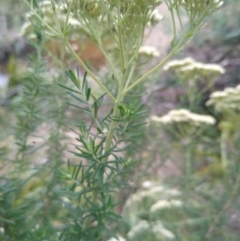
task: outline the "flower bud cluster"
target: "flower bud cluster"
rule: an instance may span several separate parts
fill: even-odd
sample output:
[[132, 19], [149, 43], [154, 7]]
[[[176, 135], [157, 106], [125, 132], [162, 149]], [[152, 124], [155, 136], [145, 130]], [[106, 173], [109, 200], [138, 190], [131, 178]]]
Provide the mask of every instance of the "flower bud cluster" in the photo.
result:
[[217, 76], [225, 73], [225, 69], [219, 65], [217, 64], [206, 64], [199, 62], [197, 62], [191, 58], [184, 58], [186, 59], [179, 60], [175, 60], [171, 61], [165, 65], [163, 69], [166, 71], [175, 71], [183, 76], [188, 77], [196, 76], [215, 77]]
[[121, 22], [122, 31], [129, 36], [135, 31], [143, 31], [146, 26], [153, 26], [160, 22], [162, 19], [162, 17], [155, 8], [162, 3], [162, 0], [131, 0], [133, 1], [125, 0], [109, 0], [110, 5], [110, 9], [111, 11], [120, 13], [121, 18], [117, 20]]
[[204, 14], [209, 15], [211, 14], [218, 9], [223, 5], [223, 1], [219, 0], [177, 0], [177, 1], [187, 12], [191, 13], [192, 18], [198, 17], [203, 15]]
[[98, 17], [102, 14], [102, 10], [103, 4], [108, 4], [107, 1], [99, 0], [78, 0], [74, 1], [70, 0], [66, 0], [66, 4], [69, 8], [72, 2], [72, 7], [71, 9], [72, 13], [76, 14], [76, 15], [80, 12], [84, 13], [86, 16], [94, 18]]
[[97, 18], [101, 16], [101, 19], [105, 17], [110, 13], [116, 13], [116, 11], [120, 12], [123, 18], [125, 14], [127, 14], [126, 18], [132, 19], [129, 17], [135, 17], [139, 16], [140, 17], [146, 10], [149, 14], [149, 21], [155, 24], [161, 20], [161, 16], [156, 12], [152, 13], [155, 8], [162, 3], [162, 0], [135, 0], [131, 1], [127, 0], [75, 0], [77, 1], [70, 0], [66, 0], [66, 4], [69, 8], [71, 4], [72, 6], [71, 10], [76, 16], [79, 14], [85, 17]]
[[[39, 6], [39, 13], [44, 20], [45, 24], [41, 24], [41, 29], [46, 35], [50, 36], [54, 35], [46, 27], [46, 23], [58, 32], [56, 21], [56, 16], [62, 30], [64, 28], [66, 20], [68, 17], [68, 23], [71, 27], [68, 32], [71, 38], [71, 34], [78, 37], [82, 36], [92, 38], [94, 38], [93, 33], [89, 29], [89, 25], [91, 20], [91, 27], [93, 28], [97, 27], [97, 29], [93, 29], [101, 38], [106, 38], [110, 30], [114, 32], [117, 31], [118, 26], [121, 25], [121, 31], [129, 36], [134, 32], [134, 28], [137, 32], [140, 28], [143, 33], [146, 26], [155, 26], [162, 18], [162, 17], [155, 8], [163, 1], [161, 0], [151, 0], [147, 1], [143, 0], [135, 0], [131, 1], [127, 0], [65, 0], [65, 2], [55, 3], [54, 11], [51, 0], [44, 0]], [[26, 22], [22, 28], [22, 35], [32, 39], [36, 38], [36, 34], [35, 27], [39, 25], [39, 19], [32, 13], [26, 15]], [[67, 18], [68, 11], [71, 6], [70, 14]]]
[[217, 111], [222, 111], [231, 109], [234, 110], [240, 110], [240, 85], [239, 85], [234, 88], [229, 88], [231, 87], [226, 88], [222, 91], [218, 91], [214, 92], [210, 95], [210, 99], [207, 101], [206, 105], [208, 106], [213, 105]]
[[194, 113], [193, 113], [186, 109], [180, 109], [178, 110], [172, 110], [167, 114], [161, 117], [156, 116], [152, 116], [151, 119], [151, 121], [163, 124], [165, 125], [179, 123], [185, 123], [193, 126], [208, 125], [214, 125], [216, 121], [215, 120], [212, 116], [206, 115], [201, 115]]
[[135, 0], [131, 1], [127, 0], [107, 0], [109, 3], [111, 7], [116, 7], [120, 6], [120, 10], [123, 12], [126, 12], [129, 8], [131, 6], [138, 8], [138, 7], [142, 9], [143, 10], [147, 8], [156, 7], [162, 3], [162, 0], [147, 0], [149, 1], [143, 0]]
[[[51, 36], [53, 35], [44, 24], [40, 23], [39, 22], [38, 18], [32, 13], [28, 13], [26, 16], [26, 21], [21, 30], [22, 35], [28, 38], [29, 39], [36, 39], [37, 37], [36, 32], [36, 28], [41, 27], [39, 30], [43, 31], [46, 36]], [[47, 24], [57, 31], [57, 28], [56, 23], [54, 17], [54, 13], [52, 8], [52, 4], [50, 0], [47, 0], [43, 1], [39, 8], [40, 13], [46, 24]], [[78, 33], [78, 34], [84, 36], [89, 35], [89, 33], [75, 17], [71, 16], [69, 16], [68, 21], [68, 23], [71, 27], [72, 32], [68, 34], [72, 35]], [[67, 15], [66, 14], [66, 9], [67, 5], [63, 4], [59, 6], [54, 6], [59, 9], [57, 16], [61, 30], [64, 27]]]

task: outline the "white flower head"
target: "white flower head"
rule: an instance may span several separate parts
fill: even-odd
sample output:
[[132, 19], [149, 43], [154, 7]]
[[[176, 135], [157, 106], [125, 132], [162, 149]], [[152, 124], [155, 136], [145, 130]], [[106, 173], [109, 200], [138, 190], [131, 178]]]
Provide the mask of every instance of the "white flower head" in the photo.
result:
[[163, 70], [168, 71], [176, 71], [178, 74], [178, 72], [182, 75], [187, 76], [185, 77], [190, 77], [198, 75], [199, 76], [205, 76], [214, 77], [225, 73], [225, 69], [221, 66], [217, 64], [206, 64], [199, 62], [197, 62], [191, 58], [184, 58], [186, 59], [178, 60], [174, 60], [167, 63], [163, 68]]
[[239, 91], [240, 91], [240, 85], [238, 85], [237, 87], [236, 85], [236, 90]]
[[150, 195], [150, 196], [155, 194], [164, 192], [165, 191], [165, 187], [159, 185], [159, 186], [152, 187], [152, 188], [148, 190], [148, 195]]
[[72, 17], [69, 17], [68, 21], [68, 25], [69, 24], [74, 27], [78, 27], [81, 26], [80, 22], [76, 19]]
[[41, 7], [42, 10], [48, 10], [52, 8], [52, 4], [50, 0], [46, 0], [42, 2]]
[[186, 74], [190, 76], [196, 75], [203, 76], [215, 76], [226, 73], [225, 72], [225, 69], [219, 65], [215, 64], [206, 64], [198, 62], [195, 62], [181, 68], [179, 68], [179, 70], [181, 73]]
[[144, 181], [142, 184], [142, 187], [146, 189], [148, 189], [152, 187], [153, 185], [153, 183], [151, 181], [147, 180], [148, 181]]
[[224, 3], [224, 1], [215, 0], [214, 3], [215, 1], [216, 7], [217, 9], [221, 8]]
[[182, 67], [185, 66], [187, 66], [193, 63], [195, 63], [195, 61], [191, 58], [190, 57], [180, 60], [173, 60], [167, 63], [163, 68], [164, 71], [168, 71], [177, 70]]
[[171, 196], [177, 196], [181, 195], [181, 192], [179, 190], [175, 189], [168, 189], [170, 190], [166, 190], [166, 193], [170, 195]]
[[148, 232], [152, 233], [160, 240], [164, 238], [170, 239], [174, 239], [175, 237], [175, 236], [172, 232], [165, 228], [161, 222], [160, 221], [154, 222], [148, 222], [144, 220], [143, 220], [133, 227], [127, 235], [130, 239], [134, 239], [135, 236], [140, 234], [144, 232]]
[[148, 46], [144, 45], [146, 46], [141, 46], [139, 50], [139, 54], [142, 55], [153, 57], [159, 57], [160, 55], [160, 54], [155, 47], [151, 46]]
[[177, 110], [172, 110], [167, 114], [161, 117], [153, 116], [151, 118], [152, 121], [155, 122], [163, 124], [167, 124], [182, 123], [182, 122], [197, 126], [204, 124], [210, 125], [214, 125], [216, 121], [215, 120], [212, 116], [206, 115], [201, 115], [194, 113], [190, 112], [189, 110], [183, 109], [179, 109]]
[[127, 236], [131, 239], [138, 233], [144, 231], [148, 231], [150, 229], [150, 225], [147, 221], [143, 220], [141, 221], [136, 225], [128, 232]]
[[157, 202], [151, 206], [150, 211], [152, 212], [156, 212], [158, 210], [166, 209], [170, 208], [179, 207], [183, 206], [182, 202], [179, 200], [161, 200]]
[[175, 236], [172, 232], [165, 228], [161, 222], [159, 221], [158, 221], [154, 223], [152, 227], [152, 229], [153, 233], [154, 233], [158, 236], [159, 236], [160, 239], [162, 239], [162, 237], [169, 239], [174, 239], [175, 237]]
[[110, 241], [126, 241], [126, 239], [125, 239], [120, 236], [116, 237], [119, 239], [117, 239], [113, 237], [107, 240]]
[[233, 110], [240, 110], [240, 85], [239, 85], [234, 88], [226, 87], [223, 91], [219, 91], [213, 92], [210, 96], [210, 98], [206, 103], [207, 106], [213, 105], [217, 111], [223, 111], [232, 109]]
[[148, 26], [153, 26], [157, 24], [163, 19], [163, 15], [161, 15], [157, 9], [154, 9], [150, 15], [149, 19]]
[[32, 24], [29, 22], [25, 22], [21, 28], [20, 32], [23, 37], [25, 35], [28, 34], [29, 31], [31, 31]]

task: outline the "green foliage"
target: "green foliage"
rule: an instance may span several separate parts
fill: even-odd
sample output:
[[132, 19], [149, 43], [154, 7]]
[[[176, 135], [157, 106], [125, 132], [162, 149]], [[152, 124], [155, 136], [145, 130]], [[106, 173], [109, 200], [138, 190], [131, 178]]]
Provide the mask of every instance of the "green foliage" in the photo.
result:
[[[209, 16], [221, 5], [220, 1], [209, 1], [203, 4], [186, 2], [175, 0], [165, 0], [171, 15], [173, 33], [170, 53], [157, 65], [143, 74], [136, 71], [144, 62], [141, 55], [144, 34], [147, 27], [153, 28], [160, 19], [155, 10], [162, 1], [119, 1], [80, 1], [76, 0], [56, 1], [24, 1], [30, 12], [23, 32], [30, 40], [36, 51], [36, 56], [32, 56], [26, 73], [21, 75], [18, 95], [12, 101], [7, 112], [12, 113], [13, 119], [7, 131], [14, 136], [11, 145], [5, 141], [0, 150], [1, 165], [4, 169], [0, 181], [0, 233], [6, 241], [29, 240], [96, 241], [118, 239], [118, 234], [130, 241], [139, 240], [213, 240], [223, 240], [223, 234], [217, 227], [228, 227], [224, 222], [228, 211], [239, 190], [239, 175], [230, 171], [238, 169], [237, 158], [228, 155], [228, 141], [233, 151], [237, 152], [239, 136], [238, 127], [234, 135], [224, 124], [213, 135], [209, 134], [207, 128], [199, 128], [203, 123], [216, 129], [214, 119], [203, 116], [196, 120], [199, 115], [190, 114], [190, 119], [184, 120], [184, 125], [177, 123], [170, 136], [167, 130], [151, 127], [144, 135], [147, 116], [141, 98], [142, 87], [136, 89], [155, 72], [164, 66], [169, 59], [183, 49], [184, 45], [191, 39]], [[142, 170], [154, 178], [154, 172], [148, 173], [148, 169], [152, 163], [145, 162], [152, 157], [156, 163], [159, 152], [164, 156], [162, 166], [172, 154], [183, 152], [178, 169], [182, 175], [178, 177], [170, 177], [169, 187], [156, 185], [140, 190], [126, 199], [126, 203], [118, 198], [128, 189], [138, 188], [135, 173], [139, 174]], [[205, 158], [209, 152], [215, 159], [214, 172], [221, 172], [218, 176], [220, 183], [219, 187], [211, 181], [206, 181], [199, 171], [197, 151]], [[106, 82], [84, 56], [88, 45], [95, 46], [102, 55], [107, 64], [107, 76], [111, 83]], [[191, 83], [185, 82], [191, 109], [197, 109], [199, 93], [197, 83], [193, 91]], [[199, 62], [195, 72], [183, 77], [180, 81], [188, 81], [191, 77], [198, 81]], [[186, 30], [182, 25], [182, 9], [190, 23]], [[164, 138], [174, 147], [174, 151], [168, 149], [163, 142]], [[73, 58], [80, 67], [75, 69], [69, 66]], [[159, 54], [147, 53], [147, 60]], [[213, 140], [221, 146], [208, 145]], [[236, 122], [227, 119], [234, 127]], [[175, 185], [178, 189], [171, 189]]]

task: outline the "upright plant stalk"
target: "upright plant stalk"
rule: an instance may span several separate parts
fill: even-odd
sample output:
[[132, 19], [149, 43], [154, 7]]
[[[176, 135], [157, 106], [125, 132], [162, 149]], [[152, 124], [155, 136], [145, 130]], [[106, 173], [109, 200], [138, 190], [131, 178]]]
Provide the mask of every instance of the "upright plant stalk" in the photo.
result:
[[[173, 28], [172, 48], [169, 54], [153, 68], [139, 78], [135, 80], [134, 71], [137, 61], [139, 48], [142, 43], [145, 28], [150, 14], [160, 2], [140, 0], [124, 1], [120, 0], [112, 1], [68, 0], [61, 7], [68, 8], [63, 27], [58, 15], [62, 14], [60, 6], [56, 7], [55, 1], [51, 0], [54, 24], [50, 24], [34, 10], [30, 4], [25, 0], [35, 17], [40, 20], [49, 32], [61, 40], [72, 56], [84, 70], [110, 99], [112, 110], [104, 117], [99, 117], [98, 111], [102, 103], [103, 97], [96, 98], [89, 87], [85, 75], [82, 82], [71, 70], [67, 71], [67, 76], [71, 79], [75, 86], [74, 88], [62, 85], [76, 102], [71, 104], [83, 113], [87, 114], [91, 121], [89, 125], [85, 123], [78, 124], [79, 131], [77, 141], [79, 145], [75, 145], [77, 151], [72, 153], [79, 158], [77, 164], [68, 164], [68, 171], [60, 171], [59, 177], [69, 180], [71, 188], [64, 193], [71, 204], [73, 199], [77, 202], [72, 205], [64, 204], [74, 217], [68, 219], [61, 234], [61, 240], [71, 240], [98, 241], [104, 239], [102, 232], [109, 227], [103, 225], [113, 217], [112, 211], [115, 204], [112, 198], [114, 190], [121, 185], [121, 180], [124, 176], [123, 172], [125, 168], [130, 166], [135, 162], [127, 160], [116, 153], [125, 150], [117, 145], [122, 142], [130, 142], [134, 139], [129, 135], [130, 130], [134, 129], [134, 125], [142, 125], [142, 123], [130, 123], [141, 117], [141, 106], [125, 103], [124, 99], [127, 94], [144, 81], [153, 73], [160, 69], [173, 55], [177, 54], [192, 37], [201, 25], [204, 18], [210, 14], [209, 5], [206, 5], [205, 11], [200, 11], [192, 6], [185, 6], [189, 1], [165, 0], [171, 13]], [[116, 97], [112, 92], [77, 54], [68, 38], [71, 31], [71, 19], [81, 23], [84, 30], [98, 46], [106, 60], [112, 75], [118, 81], [115, 85], [117, 89]], [[111, 40], [117, 48], [117, 52], [121, 61], [113, 60], [103, 44], [105, 37], [104, 33], [110, 31], [102, 28], [105, 18], [113, 21], [107, 25], [111, 28], [110, 32], [115, 36]], [[191, 15], [190, 26], [186, 32], [182, 32], [179, 41], [177, 41], [177, 26], [176, 21], [179, 17], [179, 10], [182, 6], [187, 12], [196, 11]], [[187, 154], [186, 167], [188, 176], [192, 172], [191, 162], [192, 146], [190, 145]], [[98, 129], [97, 133], [93, 133], [94, 128]], [[130, 43], [127, 39], [134, 39]], [[106, 134], [104, 128], [108, 129]]]
[[189, 177], [192, 173], [192, 167], [193, 159], [192, 161], [193, 155], [193, 148], [191, 143], [188, 143], [188, 146], [186, 148], [186, 175]]
[[90, 70], [79, 57], [73, 49], [72, 47], [66, 39], [65, 38], [64, 42], [66, 46], [67, 47], [74, 58], [80, 65], [80, 66], [84, 68], [84, 69], [94, 80], [102, 89], [102, 90], [106, 92], [113, 102], [113, 103], [116, 102], [115, 98], [111, 93], [101, 82]]
[[229, 135], [228, 130], [222, 130], [221, 135], [220, 147], [221, 151], [221, 161], [222, 169], [223, 171], [227, 171], [228, 166], [228, 162], [227, 147], [227, 143], [228, 137]]
[[238, 195], [240, 187], [240, 173], [238, 169], [238, 173], [234, 184], [231, 190], [230, 191], [229, 195], [227, 195], [227, 197], [226, 201], [220, 210], [213, 219], [213, 220], [206, 233], [205, 238], [209, 238], [213, 232], [215, 230], [218, 223], [221, 217], [231, 206], [233, 202], [234, 196], [235, 198], [237, 194]]

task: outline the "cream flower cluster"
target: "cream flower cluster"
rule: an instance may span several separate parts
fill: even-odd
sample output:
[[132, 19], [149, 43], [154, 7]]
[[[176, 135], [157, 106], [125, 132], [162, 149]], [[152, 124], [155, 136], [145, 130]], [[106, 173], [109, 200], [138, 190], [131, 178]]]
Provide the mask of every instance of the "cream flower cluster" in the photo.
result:
[[152, 46], [151, 46], [143, 45], [145, 46], [141, 46], [139, 50], [139, 54], [142, 55], [149, 57], [159, 57], [160, 55], [160, 54], [156, 48]]
[[184, 67], [180, 69], [180, 72], [184, 74], [185, 73], [189, 75], [197, 74], [207, 76], [214, 76], [222, 74], [226, 73], [225, 72], [224, 67], [223, 69], [220, 65], [214, 64], [208, 64], [198, 63], [196, 62], [191, 65], [185, 66]]
[[163, 68], [164, 71], [174, 71], [180, 69], [185, 66], [191, 65], [196, 62], [192, 59], [193, 58], [188, 57], [186, 58], [185, 58], [181, 60], [173, 60], [167, 63]]
[[117, 239], [113, 237], [108, 240], [109, 241], [126, 241], [126, 239], [122, 238], [124, 237], [118, 236]]
[[173, 199], [174, 200], [160, 200], [151, 206], [150, 211], [151, 212], [156, 212], [158, 210], [167, 209], [169, 208], [182, 207], [183, 205], [182, 201]]
[[135, 206], [137, 205], [144, 200], [144, 198], [148, 197], [153, 198], [161, 194], [161, 196], [171, 197], [175, 197], [181, 195], [181, 193], [179, 190], [175, 189], [170, 189], [163, 186], [160, 186], [155, 184], [150, 181], [146, 181], [142, 183], [142, 187], [143, 186], [145, 190], [136, 193], [129, 198], [126, 203], [125, 208], [131, 207], [132, 205]]
[[152, 116], [151, 119], [151, 121], [163, 124], [185, 123], [196, 126], [205, 125], [214, 125], [216, 121], [215, 120], [212, 116], [205, 115], [201, 115], [194, 113], [193, 113], [186, 109], [180, 109], [178, 110], [172, 110], [167, 114], [161, 117], [156, 116]]
[[214, 77], [225, 73], [225, 69], [219, 65], [217, 64], [206, 64], [199, 62], [197, 62], [191, 58], [184, 58], [186, 59], [179, 60], [175, 60], [171, 61], [165, 65], [163, 69], [166, 71], [175, 71], [181, 74], [187, 76], [185, 77], [198, 75], [201, 76], [210, 76], [210, 77], [214, 76]]
[[149, 19], [148, 26], [154, 26], [160, 22], [163, 18], [163, 14], [162, 16], [157, 9], [154, 9], [151, 13]]
[[234, 88], [229, 88], [231, 87], [226, 88], [222, 91], [218, 91], [214, 92], [210, 95], [210, 99], [207, 101], [206, 105], [208, 106], [213, 105], [217, 111], [222, 111], [230, 109], [240, 110], [240, 85], [239, 85]]
[[143, 190], [136, 193], [131, 196], [127, 201], [124, 207], [124, 212], [127, 218], [134, 224], [127, 235], [127, 238], [131, 240], [136, 240], [142, 235], [147, 233], [148, 234], [154, 235], [157, 240], [163, 240], [174, 239], [175, 235], [162, 224], [161, 222], [157, 221], [151, 222], [143, 220], [136, 219], [136, 212], [139, 212], [139, 210], [145, 210], [152, 215], [155, 211], [154, 210], [164, 209], [169, 208], [181, 207], [183, 205], [180, 199], [182, 193], [178, 190], [174, 188], [170, 188], [160, 185], [149, 180], [147, 180], [142, 183]]
[[130, 230], [128, 234], [127, 233], [128, 238], [133, 239], [138, 235], [140, 235], [144, 232], [150, 232], [156, 235], [157, 238], [162, 239], [163, 237], [164, 241], [166, 239], [170, 239], [170, 240], [175, 238], [175, 235], [170, 231], [164, 227], [160, 221], [153, 222], [151, 223], [144, 220], [142, 220]]

